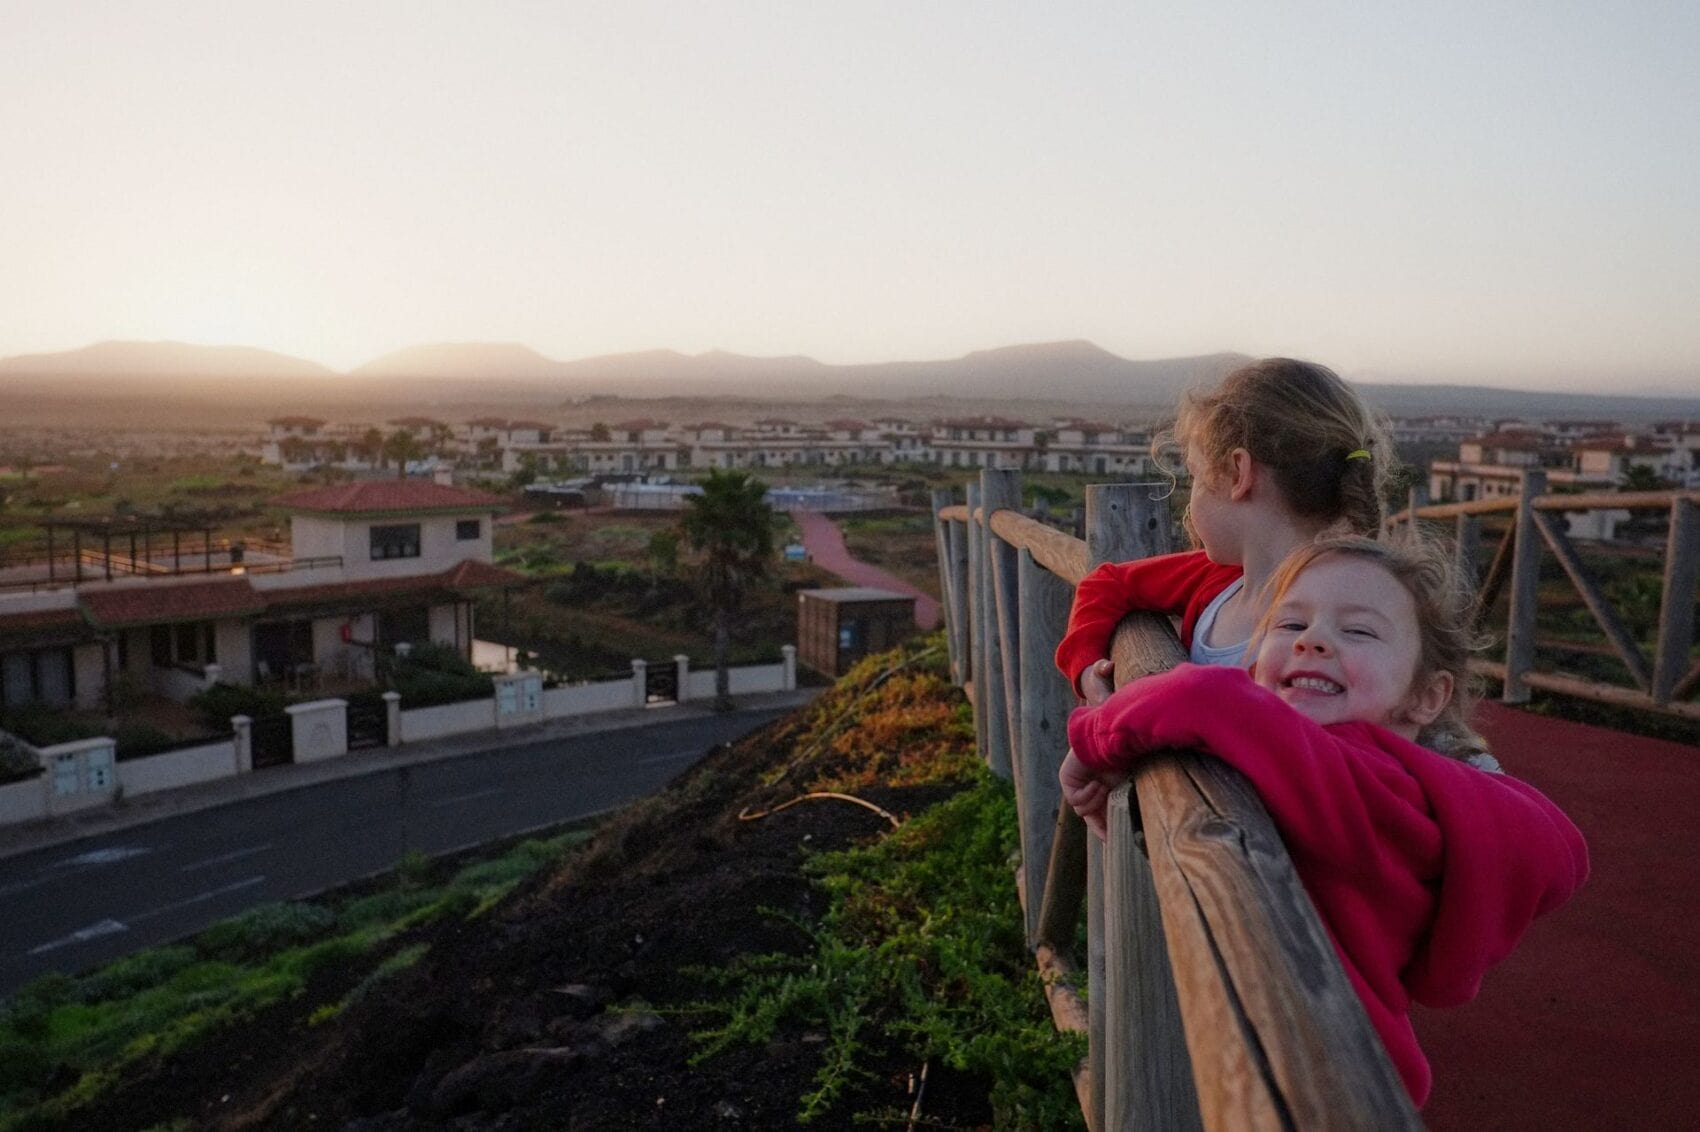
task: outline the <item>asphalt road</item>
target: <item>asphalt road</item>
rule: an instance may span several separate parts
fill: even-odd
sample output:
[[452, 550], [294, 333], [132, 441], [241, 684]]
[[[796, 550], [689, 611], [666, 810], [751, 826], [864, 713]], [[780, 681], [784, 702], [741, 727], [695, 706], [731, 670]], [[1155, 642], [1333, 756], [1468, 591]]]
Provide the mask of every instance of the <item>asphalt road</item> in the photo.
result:
[[655, 792], [718, 744], [732, 741], [791, 710], [775, 709], [679, 720], [646, 727], [554, 739], [447, 760], [422, 763], [261, 797], [0, 860], [0, 996], [50, 971], [75, 973], [147, 947], [181, 938], [257, 904], [306, 896], [391, 868], [408, 850], [434, 855], [599, 814]]

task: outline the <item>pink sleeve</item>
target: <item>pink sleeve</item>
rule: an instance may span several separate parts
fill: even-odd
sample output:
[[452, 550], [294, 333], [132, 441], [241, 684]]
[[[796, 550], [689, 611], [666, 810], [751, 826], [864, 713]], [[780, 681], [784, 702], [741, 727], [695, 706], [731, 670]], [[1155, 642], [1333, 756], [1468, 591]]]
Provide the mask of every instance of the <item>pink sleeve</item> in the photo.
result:
[[1252, 682], [1244, 669], [1183, 664], [1169, 672], [1130, 682], [1097, 708], [1083, 707], [1072, 712], [1067, 730], [1075, 756], [1092, 769], [1126, 770], [1139, 754], [1162, 749], [1206, 749], [1247, 776], [1290, 848], [1318, 857], [1351, 860], [1376, 834], [1376, 824], [1364, 794], [1372, 776], [1354, 749]]

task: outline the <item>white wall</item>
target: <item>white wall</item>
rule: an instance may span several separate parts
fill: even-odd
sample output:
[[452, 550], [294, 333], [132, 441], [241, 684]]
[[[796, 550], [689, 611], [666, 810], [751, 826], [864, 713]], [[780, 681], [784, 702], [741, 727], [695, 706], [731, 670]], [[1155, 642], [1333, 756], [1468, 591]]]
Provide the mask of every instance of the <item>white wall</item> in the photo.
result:
[[246, 686], [252, 683], [254, 664], [252, 654], [252, 630], [249, 622], [229, 620], [215, 623], [215, 648], [223, 682], [231, 684]]
[[[452, 604], [431, 606], [428, 611], [428, 624], [430, 641], [447, 645], [453, 647], [456, 643], [456, 607]], [[465, 650], [470, 638], [463, 635], [460, 642], [460, 649]]]
[[47, 798], [44, 777], [38, 777], [0, 787], [0, 825], [41, 819], [47, 815]]
[[403, 743], [417, 742], [438, 737], [482, 730], [494, 730], [496, 726], [494, 698], [408, 710], [404, 704], [401, 713], [401, 739]]
[[543, 693], [545, 716], [551, 718], [632, 707], [636, 701], [632, 679], [623, 680], [545, 689]]
[[75, 700], [76, 706], [85, 710], [92, 710], [100, 707], [105, 691], [105, 666], [102, 643], [82, 644], [73, 648], [72, 655], [76, 691]]
[[127, 797], [232, 776], [237, 773], [234, 741], [227, 739], [214, 743], [121, 762], [117, 766], [119, 782]]

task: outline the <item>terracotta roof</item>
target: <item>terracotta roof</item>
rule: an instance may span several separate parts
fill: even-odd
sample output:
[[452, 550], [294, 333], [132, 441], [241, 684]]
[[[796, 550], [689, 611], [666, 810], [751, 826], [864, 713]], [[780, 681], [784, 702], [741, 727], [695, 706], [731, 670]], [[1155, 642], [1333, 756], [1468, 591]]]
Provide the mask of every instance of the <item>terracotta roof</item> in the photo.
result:
[[327, 422], [321, 419], [303, 416], [285, 416], [269, 419], [265, 422], [269, 425], [284, 427], [316, 427], [325, 425]]
[[26, 647], [47, 647], [60, 644], [69, 644], [92, 638], [95, 631], [87, 622], [79, 609], [73, 607], [0, 614], [0, 642], [17, 644]]
[[89, 621], [100, 627], [110, 627], [241, 616], [263, 611], [267, 603], [249, 584], [246, 578], [227, 578], [174, 584], [158, 582], [109, 589], [87, 590], [79, 594], [79, 601]]
[[610, 428], [629, 431], [644, 431], [664, 428], [668, 427], [667, 422], [653, 420], [646, 418], [641, 418], [613, 424]]
[[485, 493], [415, 479], [383, 479], [351, 482], [286, 494], [272, 500], [272, 505], [289, 510], [323, 513], [354, 514], [403, 512], [490, 510], [504, 506], [502, 498]]
[[264, 594], [268, 608], [279, 609], [425, 593], [521, 584], [528, 580], [523, 575], [482, 562], [467, 560], [441, 573], [433, 574], [376, 578], [296, 588], [269, 590]]
[[470, 426], [504, 428], [508, 427], [509, 423], [506, 418], [492, 417], [482, 417], [469, 420], [465, 423]]

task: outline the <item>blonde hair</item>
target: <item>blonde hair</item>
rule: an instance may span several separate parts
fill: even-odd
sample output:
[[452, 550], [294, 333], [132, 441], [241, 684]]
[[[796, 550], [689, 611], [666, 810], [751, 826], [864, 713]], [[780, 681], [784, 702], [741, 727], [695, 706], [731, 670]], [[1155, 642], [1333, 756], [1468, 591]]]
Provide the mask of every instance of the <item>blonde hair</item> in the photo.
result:
[[1435, 543], [1415, 538], [1392, 544], [1357, 536], [1325, 536], [1299, 547], [1286, 557], [1268, 583], [1269, 604], [1253, 635], [1253, 649], [1271, 627], [1275, 610], [1299, 575], [1318, 560], [1331, 555], [1343, 555], [1374, 563], [1395, 579], [1412, 596], [1420, 650], [1412, 686], [1413, 690], [1439, 673], [1451, 674], [1453, 695], [1437, 717], [1420, 729], [1416, 742], [1451, 758], [1464, 759], [1487, 752], [1486, 744], [1468, 724], [1481, 692], [1479, 682], [1468, 669], [1469, 657], [1484, 645], [1474, 625], [1473, 596], [1450, 560]]
[[1228, 374], [1214, 391], [1185, 393], [1173, 429], [1154, 440], [1153, 452], [1170, 443], [1195, 447], [1215, 474], [1229, 467], [1232, 450], [1244, 447], [1255, 461], [1268, 467], [1289, 506], [1298, 516], [1329, 524], [1342, 523], [1352, 532], [1372, 537], [1379, 531], [1384, 516], [1382, 491], [1391, 471], [1393, 451], [1387, 428], [1340, 377], [1325, 366], [1286, 358], [1269, 358], [1247, 364]]

